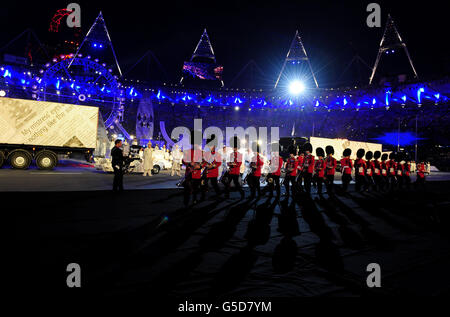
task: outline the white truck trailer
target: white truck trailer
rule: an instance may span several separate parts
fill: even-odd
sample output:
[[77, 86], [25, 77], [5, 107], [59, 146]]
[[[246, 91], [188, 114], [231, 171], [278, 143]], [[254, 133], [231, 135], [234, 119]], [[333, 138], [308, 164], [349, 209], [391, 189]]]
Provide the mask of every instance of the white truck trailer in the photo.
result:
[[58, 155], [69, 155], [73, 153], [82, 153], [87, 160], [96, 148], [99, 110], [97, 107], [85, 106], [42, 101], [28, 100], [0, 97], [0, 168], [8, 161], [14, 169], [27, 169], [34, 159], [39, 169], [51, 170], [58, 164]]

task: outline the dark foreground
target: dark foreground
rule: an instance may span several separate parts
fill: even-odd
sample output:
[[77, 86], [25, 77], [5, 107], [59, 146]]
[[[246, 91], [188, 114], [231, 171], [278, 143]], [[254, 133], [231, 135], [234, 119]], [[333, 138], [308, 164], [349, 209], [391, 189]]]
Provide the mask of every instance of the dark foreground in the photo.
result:
[[[309, 296], [435, 295], [450, 295], [450, 239], [448, 230], [450, 210], [450, 182], [429, 182], [426, 193], [413, 191], [384, 194], [372, 193], [320, 198], [314, 194], [311, 199], [302, 196], [299, 202], [262, 199], [256, 202], [239, 201], [237, 193], [219, 203], [209, 200], [189, 209], [182, 208], [182, 192], [176, 189], [127, 191], [117, 196], [108, 191], [82, 192], [42, 192], [0, 193], [1, 202], [14, 202], [15, 207], [8, 210], [2, 208], [5, 222], [13, 224], [14, 274], [20, 298], [50, 299], [80, 297], [80, 299], [133, 297], [156, 303], [161, 298], [182, 302], [186, 299], [203, 301], [248, 298], [270, 299]], [[81, 266], [81, 288], [75, 289], [66, 287], [67, 265], [74, 262]], [[369, 288], [366, 283], [368, 263], [378, 263], [381, 268], [381, 288]]]

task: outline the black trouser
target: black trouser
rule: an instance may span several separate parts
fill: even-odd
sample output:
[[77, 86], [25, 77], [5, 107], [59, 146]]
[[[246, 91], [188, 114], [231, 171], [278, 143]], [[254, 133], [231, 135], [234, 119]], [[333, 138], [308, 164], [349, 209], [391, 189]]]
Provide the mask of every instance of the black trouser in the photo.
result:
[[311, 190], [312, 174], [307, 172], [306, 171], [303, 175], [305, 191], [310, 194]]
[[360, 175], [356, 174], [355, 177], [355, 189], [358, 193], [363, 187], [364, 185], [364, 188], [366, 183], [366, 179], [364, 175]]
[[410, 189], [411, 179], [409, 175], [403, 175], [403, 183], [405, 184], [407, 189]]
[[113, 187], [113, 191], [123, 191], [123, 172], [121, 168], [117, 168], [114, 166], [113, 165], [114, 174]]
[[289, 196], [290, 194], [289, 190], [291, 182], [292, 184], [292, 193], [294, 196], [294, 187], [296, 186], [296, 182], [295, 180], [296, 176], [292, 176], [288, 175], [289, 176], [285, 176], [284, 183], [284, 184], [286, 191], [286, 195]]
[[210, 177], [212, 178], [208, 178], [204, 179], [204, 183], [202, 187], [202, 201], [205, 197], [206, 191], [208, 190], [208, 186], [209, 182], [210, 182], [217, 195], [220, 195], [221, 193], [220, 189], [219, 189], [217, 177]]
[[381, 180], [380, 185], [381, 185], [381, 189], [384, 191], [389, 188], [389, 180], [388, 176], [381, 176]]
[[322, 190], [324, 179], [325, 178], [318, 176], [316, 173], [313, 178], [314, 182], [317, 186], [317, 192], [318, 194], [322, 194]]
[[297, 172], [296, 181], [299, 189], [302, 190], [303, 190], [303, 172], [299, 170]]
[[258, 196], [262, 195], [261, 194], [260, 187], [260, 178], [261, 177], [257, 176], [250, 175], [248, 179], [248, 183], [251, 190], [251, 197], [255, 197], [255, 194], [257, 190]]
[[419, 185], [422, 189], [425, 189], [425, 177], [420, 177], [418, 176], [414, 185], [416, 189]]
[[343, 174], [342, 175], [342, 187], [344, 192], [347, 192], [348, 188], [348, 186], [352, 178], [351, 179], [351, 174], [347, 174], [345, 173]]
[[241, 186], [239, 181], [240, 175], [235, 175], [229, 174], [229, 181], [226, 186], [225, 189], [226, 196], [230, 196], [229, 195], [231, 183], [232, 181], [237, 189], [243, 198], [245, 194]]
[[194, 179], [190, 178], [185, 180], [184, 185], [184, 204], [187, 205], [189, 204], [191, 193], [193, 196], [193, 200], [196, 201], [197, 195], [200, 190], [201, 184], [201, 179]]
[[326, 175], [325, 184], [326, 184], [327, 192], [328, 194], [332, 194], [334, 190], [334, 175]]
[[397, 180], [395, 175], [389, 175], [388, 178], [389, 184], [389, 188], [390, 190], [394, 190], [395, 189], [397, 184]]
[[365, 184], [365, 189], [368, 190], [371, 188], [372, 189], [374, 189], [374, 181], [373, 176], [369, 175], [366, 175]]
[[270, 177], [274, 180], [272, 181], [274, 182], [268, 183], [269, 195], [271, 198], [273, 195], [274, 186], [275, 188], [277, 193], [277, 197], [281, 196], [280, 195], [280, 176], [278, 175], [273, 175]]
[[401, 189], [403, 188], [403, 182], [404, 178], [403, 180], [403, 175], [399, 175], [398, 174], [397, 179], [398, 188]]
[[382, 189], [382, 179], [381, 175], [374, 175], [373, 178], [375, 186], [376, 187], [374, 187], [377, 191]]

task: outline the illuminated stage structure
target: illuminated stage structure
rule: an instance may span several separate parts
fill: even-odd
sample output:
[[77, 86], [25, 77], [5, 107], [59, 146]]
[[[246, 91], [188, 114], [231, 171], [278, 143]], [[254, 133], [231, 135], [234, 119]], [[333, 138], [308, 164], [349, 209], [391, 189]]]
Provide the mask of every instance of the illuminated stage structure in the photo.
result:
[[281, 86], [289, 86], [286, 83], [296, 80], [304, 85], [310, 86], [308, 87], [310, 88], [314, 86], [306, 84], [313, 82], [313, 83], [317, 89], [319, 86], [316, 77], [314, 73], [309, 59], [301, 39], [299, 32], [297, 30], [292, 41], [284, 62], [280, 72], [275, 83], [274, 89], [279, 86], [281, 79]]
[[194, 51], [190, 61], [184, 62], [180, 83], [183, 84], [206, 87], [218, 87], [218, 83], [222, 88], [224, 85], [222, 78], [223, 67], [217, 64], [215, 55], [208, 35], [205, 28], [204, 31]]
[[[376, 86], [337, 88], [319, 88], [298, 32], [295, 36], [285, 62], [301, 61], [311, 75], [311, 85], [304, 89], [296, 82], [290, 92], [281, 84], [271, 89], [224, 88], [222, 78], [214, 70], [217, 64], [208, 34], [204, 31], [191, 59], [183, 68], [183, 78], [181, 84], [147, 84], [136, 80], [123, 78], [101, 13], [97, 18], [80, 47], [73, 55], [57, 57], [51, 62], [39, 67], [4, 63], [0, 69], [0, 95], [18, 98], [52, 100], [76, 104], [86, 104], [100, 107], [109, 139], [120, 137], [130, 140], [135, 136], [142, 145], [150, 139], [171, 144], [170, 133], [177, 126], [192, 127], [194, 118], [202, 118], [205, 126], [217, 126], [224, 129], [228, 126], [280, 126], [280, 136], [291, 136], [293, 129], [296, 136], [342, 137], [361, 141], [388, 140], [391, 132], [402, 132], [420, 131], [420, 136], [415, 132], [408, 139], [423, 139], [434, 144], [448, 144], [450, 138], [448, 126], [450, 119], [449, 109], [450, 83], [448, 79], [434, 81], [394, 82]], [[216, 87], [204, 87], [201, 83], [214, 83]], [[195, 68], [195, 63], [206, 64], [205, 68]], [[399, 147], [398, 140], [385, 141]], [[287, 67], [280, 72], [279, 79], [284, 76]], [[194, 78], [192, 86], [186, 76]]]
[[[403, 49], [413, 73], [415, 79], [418, 79], [418, 75], [414, 66], [410, 55], [405, 42], [402, 39], [397, 29], [391, 16], [388, 14], [388, 19], [385, 28], [384, 33], [381, 40], [377, 56], [369, 81], [369, 86], [373, 82], [375, 75], [381, 59], [384, 57], [385, 59], [399, 53], [398, 50]], [[399, 81], [405, 80], [407, 78], [401, 79], [401, 77]], [[392, 64], [388, 66], [392, 67]]]

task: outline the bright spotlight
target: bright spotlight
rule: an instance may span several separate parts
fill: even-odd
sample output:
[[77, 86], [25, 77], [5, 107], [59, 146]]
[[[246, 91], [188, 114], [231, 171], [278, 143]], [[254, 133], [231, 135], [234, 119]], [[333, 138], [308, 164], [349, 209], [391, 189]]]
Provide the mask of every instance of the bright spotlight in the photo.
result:
[[6, 91], [2, 90], [0, 90], [0, 97], [5, 97], [6, 95]]
[[291, 94], [296, 95], [300, 94], [301, 93], [305, 90], [305, 85], [300, 81], [296, 80], [296, 81], [291, 82], [289, 86], [289, 90]]

